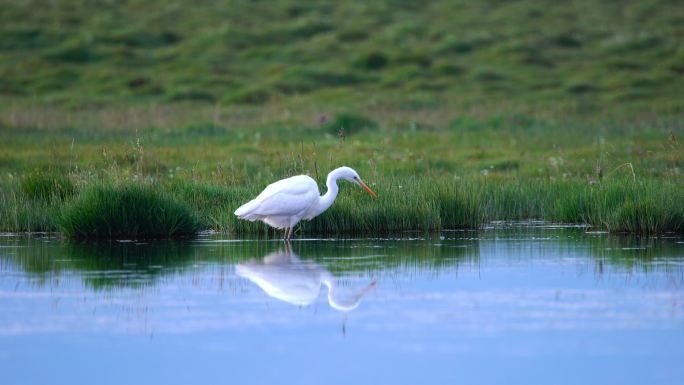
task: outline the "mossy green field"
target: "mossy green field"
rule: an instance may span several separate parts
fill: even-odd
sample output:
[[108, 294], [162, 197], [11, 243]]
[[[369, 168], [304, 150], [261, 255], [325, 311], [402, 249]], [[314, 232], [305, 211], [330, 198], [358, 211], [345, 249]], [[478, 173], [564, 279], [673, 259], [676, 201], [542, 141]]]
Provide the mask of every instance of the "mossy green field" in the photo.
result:
[[678, 1], [650, 0], [628, 3], [621, 1], [574, 1], [561, 3], [550, 1], [437, 1], [323, 2], [197, 1], [108, 1], [65, 0], [46, 3], [39, 1], [3, 1], [0, 65], [0, 92], [4, 97], [80, 105], [87, 104], [193, 101], [212, 104], [261, 104], [276, 101], [283, 103], [340, 103], [353, 108], [372, 99], [377, 103], [397, 103], [409, 108], [443, 104], [445, 99], [473, 106], [504, 101], [553, 105], [559, 101], [611, 107], [618, 103], [681, 108], [681, 77], [684, 70], [684, 9]]
[[[170, 236], [207, 228], [235, 233], [268, 232], [266, 225], [235, 220], [232, 211], [274, 180], [302, 172], [323, 183], [327, 172], [341, 165], [353, 166], [380, 195], [375, 201], [349, 184], [329, 211], [301, 227], [303, 232], [332, 234], [478, 228], [492, 220], [542, 219], [555, 222], [587, 223], [609, 231], [645, 234], [684, 233], [684, 138], [684, 8], [674, 1], [612, 2], [438, 2], [310, 3], [137, 1], [119, 2], [60, 1], [46, 4], [3, 2], [0, 42], [0, 229], [7, 231], [58, 231], [90, 237]], [[139, 186], [130, 202], [159, 202], [172, 213], [156, 232], [124, 231], [146, 227], [145, 219], [123, 220], [118, 228], [73, 231], [99, 215], [91, 198]], [[179, 221], [188, 225], [176, 234]]]

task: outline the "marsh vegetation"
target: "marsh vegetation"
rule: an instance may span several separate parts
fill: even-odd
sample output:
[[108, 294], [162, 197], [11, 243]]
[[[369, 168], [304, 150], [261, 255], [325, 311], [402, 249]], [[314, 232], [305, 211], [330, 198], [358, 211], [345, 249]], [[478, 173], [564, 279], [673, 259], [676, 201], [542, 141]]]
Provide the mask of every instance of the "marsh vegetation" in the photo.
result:
[[[683, 8], [671, 1], [585, 3], [581, 6], [523, 1], [508, 4], [435, 2], [420, 5], [402, 2], [299, 5], [291, 2], [218, 4], [130, 1], [123, 5], [74, 1], [35, 8], [29, 3], [4, 3], [0, 57], [0, 227], [4, 231], [59, 231], [79, 237], [154, 237], [187, 234], [203, 227], [236, 234], [269, 232], [264, 225], [236, 221], [231, 213], [272, 181], [298, 173], [307, 173], [323, 184], [326, 173], [339, 165], [353, 166], [381, 196], [375, 202], [348, 187], [327, 213], [302, 227], [304, 232], [325, 234], [476, 228], [492, 220], [541, 219], [554, 222], [587, 223], [608, 231], [645, 234], [684, 233], [683, 59], [681, 43]], [[141, 212], [141, 207], [157, 207], [164, 216]], [[110, 210], [115, 202], [126, 215]]]

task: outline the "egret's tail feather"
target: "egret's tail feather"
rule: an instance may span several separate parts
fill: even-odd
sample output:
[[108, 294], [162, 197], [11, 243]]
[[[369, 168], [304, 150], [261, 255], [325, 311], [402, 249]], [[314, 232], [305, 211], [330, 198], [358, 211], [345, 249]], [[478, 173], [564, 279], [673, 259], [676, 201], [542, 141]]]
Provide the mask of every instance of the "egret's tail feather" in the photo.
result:
[[262, 215], [254, 214], [253, 211], [258, 207], [259, 203], [253, 200], [243, 205], [235, 210], [234, 214], [241, 219], [252, 220], [252, 221], [262, 219]]

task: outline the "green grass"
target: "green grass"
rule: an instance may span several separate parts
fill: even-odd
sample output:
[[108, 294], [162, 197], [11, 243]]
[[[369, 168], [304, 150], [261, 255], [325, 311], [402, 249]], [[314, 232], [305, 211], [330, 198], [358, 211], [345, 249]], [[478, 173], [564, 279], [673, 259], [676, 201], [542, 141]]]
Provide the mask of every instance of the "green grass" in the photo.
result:
[[684, 55], [682, 44], [684, 10], [676, 0], [648, 0], [626, 3], [619, 0], [558, 2], [528, 0], [512, 1], [435, 1], [426, 3], [389, 0], [371, 3], [322, 1], [304, 4], [295, 1], [267, 2], [236, 1], [228, 3], [136, 0], [120, 3], [73, 0], [39, 7], [30, 2], [3, 1], [0, 19], [0, 98], [63, 105], [189, 101], [205, 104], [262, 104], [296, 99], [309, 104], [328, 99], [338, 105], [402, 102], [413, 94], [428, 94], [434, 103], [462, 102], [472, 106], [515, 99], [526, 104], [548, 105], [559, 101], [578, 103], [593, 109], [619, 104], [683, 108], [681, 96]]
[[[213, 116], [204, 115], [205, 111], [161, 107], [148, 110], [90, 110], [71, 116], [45, 111], [45, 120], [27, 126], [19, 112], [0, 134], [6, 149], [0, 155], [0, 172], [7, 176], [0, 184], [0, 228], [4, 231], [40, 231], [60, 229], [59, 218], [76, 211], [78, 201], [96, 208], [102, 200], [120, 206], [108, 206], [109, 212], [130, 204], [122, 201], [121, 192], [142, 182], [170, 204], [186, 207], [189, 215], [199, 220], [196, 228], [214, 229], [235, 234], [271, 232], [264, 224], [239, 221], [231, 213], [275, 180], [299, 173], [311, 174], [322, 186], [328, 171], [341, 165], [353, 166], [381, 196], [375, 201], [346, 184], [334, 207], [313, 221], [302, 225], [303, 232], [314, 234], [364, 233], [480, 227], [492, 220], [542, 219], [555, 222], [592, 224], [600, 229], [637, 234], [681, 233], [684, 201], [681, 175], [684, 159], [681, 147], [682, 126], [677, 115], [635, 115], [631, 117], [595, 119], [573, 115], [556, 116], [554, 111], [535, 114], [519, 112], [454, 114], [441, 109], [373, 111], [337, 114], [327, 122], [320, 120], [321, 114], [280, 115], [268, 107], [213, 109]], [[95, 222], [102, 210], [89, 208], [70, 216], [71, 222], [60, 227], [73, 236], [145, 237], [174, 235], [174, 223], [147, 222], [143, 215], [110, 230]], [[343, 137], [332, 133], [331, 123], [367, 122]], [[101, 185], [119, 185], [123, 190], [109, 191], [110, 196], [93, 193]], [[129, 126], [112, 124], [111, 119], [129, 121]]]
[[96, 185], [88, 187], [74, 200], [67, 203], [60, 212], [57, 226], [62, 233], [73, 238], [96, 239], [115, 239], [129, 238], [137, 239], [182, 237], [194, 235], [199, 229], [199, 225], [193, 213], [185, 206], [176, 202], [158, 191], [151, 185], [129, 184], [122, 186]]
[[69, 177], [59, 173], [40, 171], [36, 171], [25, 176], [21, 183], [21, 187], [24, 194], [33, 199], [51, 200], [52, 199], [65, 199], [75, 193], [75, 187]]
[[[301, 231], [306, 234], [382, 234], [409, 230], [434, 231], [449, 229], [477, 229], [496, 219], [514, 221], [536, 219], [562, 223], [586, 223], [610, 232], [649, 235], [672, 233], [684, 234], [684, 190], [681, 183], [654, 181], [637, 181], [624, 177], [592, 184], [576, 181], [527, 180], [523, 181], [481, 177], [463, 180], [430, 177], [406, 178], [397, 177], [378, 180], [371, 183], [380, 195], [374, 200], [350, 184], [343, 184], [339, 198], [330, 209], [310, 222], [302, 222]], [[15, 192], [3, 196], [3, 228], [10, 231], [39, 230], [61, 230], [65, 235], [77, 238], [154, 238], [190, 235], [202, 228], [219, 230], [235, 235], [258, 233], [267, 235], [276, 233], [263, 223], [238, 220], [232, 214], [235, 208], [255, 196], [266, 180], [241, 187], [220, 186], [206, 182], [176, 181], [140, 184], [123, 182], [115, 186], [99, 183], [87, 186], [74, 198], [49, 204], [24, 196], [18, 199]], [[17, 209], [21, 214], [7, 215]]]
[[[493, 220], [541, 219], [569, 223], [587, 223], [608, 231], [641, 234], [682, 233], [684, 105], [684, 7], [667, 0], [579, 2], [542, 2], [527, 0], [508, 2], [322, 2], [304, 5], [291, 1], [272, 3], [237, 1], [229, 4], [131, 0], [124, 4], [78, 0], [37, 7], [29, 2], [2, 2], [0, 26], [0, 231], [62, 231], [73, 236], [140, 237], [188, 234], [201, 227], [239, 234], [272, 232], [265, 225], [235, 220], [231, 212], [275, 180], [297, 174], [310, 174], [322, 184], [328, 171], [345, 164], [356, 169], [381, 195], [374, 201], [347, 185], [331, 210], [301, 227], [305, 233], [362, 233], [480, 227]], [[157, 207], [155, 214], [145, 213], [141, 206]]]
[[355, 134], [364, 130], [373, 130], [378, 128], [378, 123], [366, 117], [357, 114], [347, 113], [338, 113], [331, 122], [326, 122], [327, 118], [323, 117], [321, 118], [321, 122], [323, 125], [323, 129], [332, 135], [336, 135], [342, 138]]

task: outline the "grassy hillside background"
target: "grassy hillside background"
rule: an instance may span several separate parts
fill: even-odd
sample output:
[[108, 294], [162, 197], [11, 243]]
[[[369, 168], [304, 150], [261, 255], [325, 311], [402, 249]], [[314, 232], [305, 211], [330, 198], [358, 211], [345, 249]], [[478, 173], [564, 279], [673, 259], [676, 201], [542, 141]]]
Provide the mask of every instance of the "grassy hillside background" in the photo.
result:
[[605, 107], [619, 102], [682, 108], [681, 94], [684, 65], [684, 8], [679, 1], [454, 1], [308, 2], [230, 1], [65, 0], [59, 1], [2, 1], [0, 48], [0, 92], [3, 98], [65, 103], [160, 102], [187, 100], [224, 104], [243, 103], [258, 104], [297, 96], [309, 101], [322, 102], [399, 101], [411, 106], [437, 105], [444, 99], [470, 104], [515, 99], [522, 103], [590, 102]]
[[[335, 232], [476, 227], [491, 220], [537, 218], [567, 222], [586, 222], [613, 231], [651, 233], [684, 232], [684, 148], [684, 7], [677, 1], [483, 1], [383, 2], [148, 1], [0, 1], [0, 230], [60, 230], [74, 234], [112, 233], [125, 234], [134, 222], [152, 217], [140, 207], [167, 207], [169, 227], [161, 233], [190, 233], [199, 227], [234, 231], [261, 231], [262, 227], [233, 220], [232, 211], [274, 179], [305, 172], [322, 181], [331, 169], [343, 164], [355, 167], [381, 195], [372, 203], [348, 185], [329, 214], [306, 226], [309, 231]], [[98, 225], [103, 210], [112, 213], [112, 206], [100, 202], [130, 205], [137, 218], [123, 217]]]

